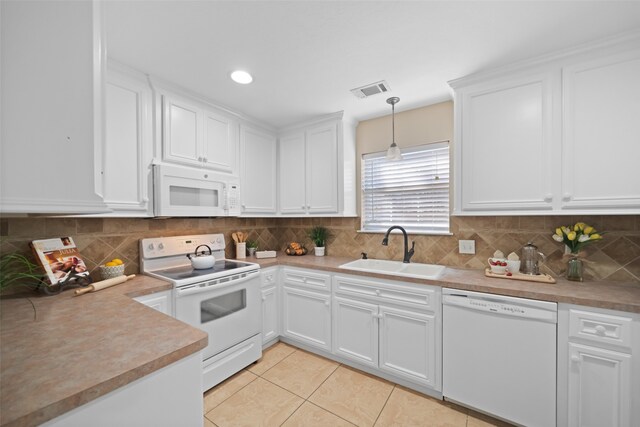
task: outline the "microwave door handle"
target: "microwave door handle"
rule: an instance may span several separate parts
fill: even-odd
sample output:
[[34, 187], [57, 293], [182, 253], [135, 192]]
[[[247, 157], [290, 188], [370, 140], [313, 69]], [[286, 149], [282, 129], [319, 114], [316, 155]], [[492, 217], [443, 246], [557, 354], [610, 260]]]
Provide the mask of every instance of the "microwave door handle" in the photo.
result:
[[196, 284], [178, 288], [176, 288], [176, 296], [179, 297], [196, 294], [204, 292], [210, 292], [213, 290], [223, 290], [231, 286], [234, 286], [245, 282], [259, 276], [259, 272], [253, 272], [248, 274], [245, 277], [221, 283], [217, 283], [213, 285], [201, 286]]

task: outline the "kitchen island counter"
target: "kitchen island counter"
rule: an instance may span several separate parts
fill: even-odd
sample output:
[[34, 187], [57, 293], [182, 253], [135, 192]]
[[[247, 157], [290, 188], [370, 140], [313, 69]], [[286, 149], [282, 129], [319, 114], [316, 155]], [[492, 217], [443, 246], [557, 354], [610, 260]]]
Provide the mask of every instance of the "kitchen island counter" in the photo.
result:
[[352, 275], [365, 276], [422, 284], [454, 288], [458, 289], [503, 295], [547, 301], [573, 304], [631, 312], [640, 313], [640, 283], [635, 282], [623, 283], [606, 281], [592, 282], [572, 282], [562, 278], [557, 278], [557, 283], [553, 284], [521, 281], [516, 280], [486, 277], [483, 270], [474, 269], [446, 268], [440, 278], [434, 280], [418, 279], [384, 274], [356, 271], [338, 267], [353, 260], [352, 258], [328, 256], [318, 257], [313, 255], [297, 256], [288, 256], [283, 253], [279, 252], [276, 258], [258, 259], [250, 258], [246, 261], [256, 262], [260, 264], [262, 268], [279, 265], [323, 270]]
[[29, 426], [43, 423], [197, 352], [207, 345], [207, 334], [199, 330], [135, 301], [130, 298], [171, 289], [171, 283], [145, 276], [139, 276], [122, 284], [100, 291], [76, 297], [73, 290], [67, 290], [58, 295], [49, 297], [34, 293], [4, 296], [0, 302], [0, 338], [1, 342], [0, 391], [0, 426]]

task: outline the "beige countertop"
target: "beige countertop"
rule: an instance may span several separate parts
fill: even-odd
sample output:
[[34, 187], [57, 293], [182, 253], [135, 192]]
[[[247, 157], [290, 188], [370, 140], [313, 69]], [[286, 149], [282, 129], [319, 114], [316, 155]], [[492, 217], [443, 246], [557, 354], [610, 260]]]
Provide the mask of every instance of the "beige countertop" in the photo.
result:
[[[101, 291], [77, 297], [73, 297], [73, 289], [51, 298], [35, 294], [10, 296], [0, 300], [0, 426], [22, 426], [38, 425], [198, 351], [206, 347], [207, 337], [205, 333], [136, 302], [130, 298], [171, 289], [171, 283], [145, 276], [139, 276], [123, 284]], [[316, 269], [353, 275], [366, 276], [549, 301], [575, 304], [640, 313], [640, 283], [619, 284], [608, 282], [593, 282], [577, 283], [559, 279], [557, 284], [536, 283], [485, 277], [483, 271], [448, 268], [438, 280], [424, 280], [340, 269], [339, 266], [354, 259], [328, 256], [322, 258], [311, 255], [295, 257], [278, 253], [277, 258], [261, 259], [249, 258], [245, 261], [257, 262], [263, 268], [280, 265]]]
[[581, 305], [640, 313], [640, 283], [622, 283], [602, 281], [598, 282], [572, 282], [562, 278], [557, 278], [557, 283], [553, 284], [486, 277], [483, 270], [446, 268], [442, 276], [436, 280], [425, 280], [381, 274], [368, 273], [338, 268], [343, 264], [354, 260], [349, 258], [327, 256], [323, 257], [317, 257], [313, 255], [297, 256], [288, 256], [279, 252], [276, 258], [260, 259], [250, 258], [246, 261], [257, 262], [264, 268], [275, 265], [282, 265], [305, 268], [310, 268], [355, 275], [366, 276], [460, 289], [548, 301]]
[[31, 426], [43, 423], [183, 358], [204, 348], [208, 342], [206, 333], [135, 301], [130, 298], [173, 288], [170, 283], [149, 277], [139, 276], [123, 284], [97, 292], [75, 297], [72, 289], [50, 297], [35, 294], [7, 296], [0, 301], [0, 426]]

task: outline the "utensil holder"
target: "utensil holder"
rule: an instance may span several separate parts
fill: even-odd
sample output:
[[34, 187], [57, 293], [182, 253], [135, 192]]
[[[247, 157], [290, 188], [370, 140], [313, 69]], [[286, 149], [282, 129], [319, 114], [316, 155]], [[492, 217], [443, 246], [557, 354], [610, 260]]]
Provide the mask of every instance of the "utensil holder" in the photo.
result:
[[246, 242], [240, 242], [236, 243], [236, 259], [242, 259], [246, 258]]

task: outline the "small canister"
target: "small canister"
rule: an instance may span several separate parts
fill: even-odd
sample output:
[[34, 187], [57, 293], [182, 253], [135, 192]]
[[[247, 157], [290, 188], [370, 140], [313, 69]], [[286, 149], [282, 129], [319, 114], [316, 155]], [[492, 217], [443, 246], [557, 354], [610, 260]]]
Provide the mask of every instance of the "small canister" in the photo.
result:
[[246, 242], [240, 242], [236, 243], [236, 259], [242, 259], [246, 258]]

